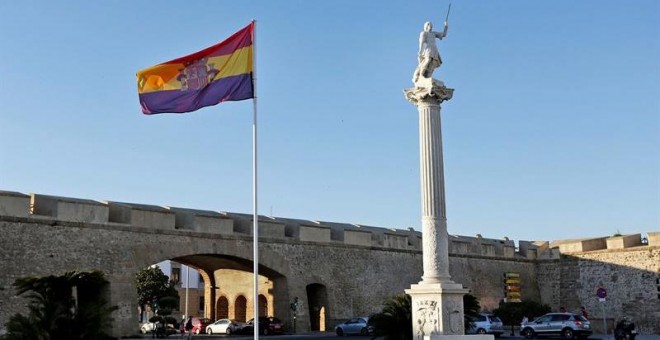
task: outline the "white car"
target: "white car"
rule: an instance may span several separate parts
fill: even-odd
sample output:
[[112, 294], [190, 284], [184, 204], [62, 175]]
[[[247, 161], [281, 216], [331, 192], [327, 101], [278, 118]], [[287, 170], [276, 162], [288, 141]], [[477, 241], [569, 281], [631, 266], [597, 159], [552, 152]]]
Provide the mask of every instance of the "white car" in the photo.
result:
[[140, 330], [143, 334], [149, 333], [153, 331], [155, 327], [155, 323], [150, 322], [146, 322], [141, 325]]
[[479, 316], [471, 318], [471, 326], [466, 333], [471, 334], [491, 334], [498, 337], [504, 333], [502, 321], [499, 318], [489, 314], [481, 313]]
[[240, 323], [234, 320], [226, 319], [220, 319], [207, 326], [205, 330], [207, 334], [231, 334], [236, 332], [240, 327]]

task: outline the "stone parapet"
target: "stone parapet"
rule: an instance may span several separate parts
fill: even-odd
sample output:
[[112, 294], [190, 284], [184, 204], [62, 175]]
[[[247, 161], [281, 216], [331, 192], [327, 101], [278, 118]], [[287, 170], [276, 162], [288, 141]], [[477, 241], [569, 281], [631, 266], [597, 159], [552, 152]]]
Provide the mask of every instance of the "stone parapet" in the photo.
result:
[[455, 235], [450, 235], [449, 240], [449, 254], [463, 254], [476, 255], [490, 257], [499, 257], [512, 258], [516, 256], [515, 247], [515, 243], [507, 238], [503, 240], [484, 238], [480, 235], [476, 237], [461, 236]]
[[121, 202], [105, 201], [109, 209], [109, 219], [107, 221], [116, 223], [129, 224], [133, 226], [159, 229], [174, 230], [176, 223], [175, 213], [165, 208], [160, 206]]
[[27, 217], [30, 213], [30, 196], [16, 192], [6, 191], [0, 191], [0, 215], [12, 216], [21, 217]]
[[[226, 212], [109, 201], [102, 201], [36, 194], [27, 195], [19, 192], [0, 191], [0, 216], [27, 218], [36, 217], [62, 221], [101, 224], [120, 224], [126, 227], [134, 227], [197, 232], [211, 234], [251, 236], [253, 227], [251, 214]], [[406, 251], [422, 251], [422, 233], [412, 228], [405, 229], [385, 228], [356, 224], [274, 217], [259, 216], [260, 237], [283, 240], [322, 243], [381, 248]], [[517, 249], [513, 240], [465, 236], [449, 235], [448, 246], [450, 254], [455, 255], [532, 260], [558, 259], [561, 253], [574, 253], [642, 246], [660, 246], [660, 232], [648, 232], [647, 243], [643, 243], [640, 234], [577, 240], [545, 241], [520, 241]]]
[[92, 200], [36, 194], [32, 193], [30, 202], [32, 215], [38, 215], [52, 217], [60, 220], [78, 222], [101, 223], [107, 223], [109, 216], [109, 207], [100, 202]]
[[607, 249], [620, 249], [634, 247], [642, 245], [641, 240], [641, 234], [633, 234], [631, 235], [624, 235], [620, 236], [612, 237], [606, 239]]
[[321, 242], [325, 242], [329, 243], [331, 240], [331, 232], [330, 228], [318, 225], [299, 225], [299, 237], [300, 241]]
[[198, 210], [174, 207], [166, 207], [175, 214], [175, 228], [200, 232], [212, 233], [229, 234], [233, 233], [234, 221], [230, 218], [217, 212], [204, 210]]
[[372, 245], [371, 238], [372, 234], [370, 231], [362, 230], [344, 230], [344, 243], [346, 244], [355, 245], [370, 246]]
[[598, 238], [594, 238], [575, 240], [559, 241], [555, 243], [559, 249], [560, 253], [565, 253], [584, 252], [605, 249], [607, 249], [606, 237], [602, 237]]

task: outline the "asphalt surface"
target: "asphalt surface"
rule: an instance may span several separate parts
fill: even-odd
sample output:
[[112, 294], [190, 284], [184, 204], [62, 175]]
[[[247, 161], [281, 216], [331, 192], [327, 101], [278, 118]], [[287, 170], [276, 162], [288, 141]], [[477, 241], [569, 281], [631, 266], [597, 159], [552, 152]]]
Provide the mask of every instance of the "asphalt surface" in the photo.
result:
[[[314, 332], [312, 333], [295, 334], [278, 335], [260, 336], [260, 339], [297, 339], [295, 340], [330, 339], [359, 340], [368, 340], [372, 338], [369, 336], [345, 336], [340, 338], [333, 332]], [[194, 335], [192, 339], [203, 340], [217, 339], [236, 340], [242, 340], [253, 339], [253, 336], [249, 335], [211, 335], [201, 334], [199, 335]], [[587, 340], [614, 340], [613, 335], [593, 334]], [[660, 340], [660, 335], [638, 335], [635, 340]], [[498, 339], [509, 340], [521, 340], [525, 338], [518, 335], [514, 336], [503, 335]], [[188, 339], [185, 337], [181, 337], [181, 335], [172, 335], [165, 339], [170, 339], [174, 340], [179, 339]], [[151, 335], [142, 335], [142, 337], [128, 338], [131, 339], [151, 339]], [[558, 337], [548, 337], [540, 339], [558, 340], [562, 339]]]

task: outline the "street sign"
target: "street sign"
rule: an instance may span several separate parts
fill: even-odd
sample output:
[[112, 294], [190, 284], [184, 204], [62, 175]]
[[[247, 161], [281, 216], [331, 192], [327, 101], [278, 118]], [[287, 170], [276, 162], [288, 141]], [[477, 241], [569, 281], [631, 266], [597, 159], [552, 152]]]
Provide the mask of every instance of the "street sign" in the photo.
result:
[[596, 290], [596, 294], [599, 299], [605, 299], [607, 296], [607, 291], [606, 289], [602, 287], [598, 287]]

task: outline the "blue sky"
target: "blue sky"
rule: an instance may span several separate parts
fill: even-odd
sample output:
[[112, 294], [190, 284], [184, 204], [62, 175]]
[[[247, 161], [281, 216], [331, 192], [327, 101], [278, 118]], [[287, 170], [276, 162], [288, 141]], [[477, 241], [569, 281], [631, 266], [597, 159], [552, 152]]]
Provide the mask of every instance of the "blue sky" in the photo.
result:
[[[49, 1], [0, 1], [0, 189], [75, 197], [251, 213], [252, 101], [225, 103], [188, 114], [143, 116], [138, 105], [135, 74], [140, 69], [200, 50], [226, 38], [254, 18], [257, 22], [257, 89], [259, 97], [259, 212], [268, 215], [402, 228], [421, 228], [417, 110], [402, 96], [416, 65], [417, 38], [425, 20], [432, 20], [440, 30], [448, 1], [286, 1], [115, 1], [109, 2], [67, 1], [67, 5]], [[660, 1], [466, 1], [453, 1], [448, 37], [439, 44], [444, 63], [433, 75], [455, 89], [454, 98], [443, 105], [443, 133], [448, 225], [452, 234], [551, 240], [660, 230]]]

